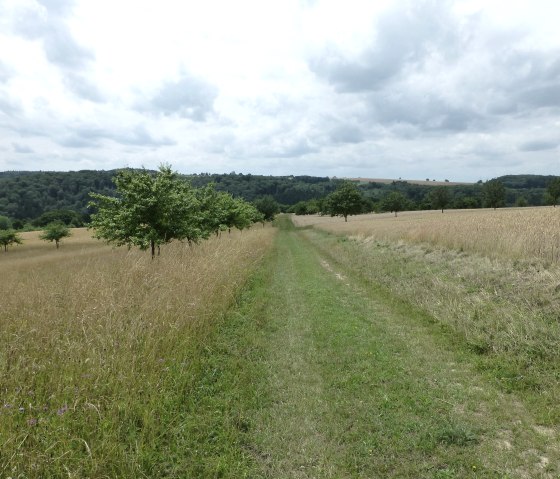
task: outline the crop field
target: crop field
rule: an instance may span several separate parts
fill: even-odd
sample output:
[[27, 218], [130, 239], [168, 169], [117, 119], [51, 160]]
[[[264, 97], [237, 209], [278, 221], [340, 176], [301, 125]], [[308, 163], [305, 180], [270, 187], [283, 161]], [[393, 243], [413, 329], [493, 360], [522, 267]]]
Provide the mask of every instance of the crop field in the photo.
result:
[[560, 321], [560, 269], [548, 238], [556, 238], [556, 208], [406, 213], [343, 218], [279, 216], [275, 224], [216, 237], [196, 245], [171, 242], [152, 261], [149, 252], [110, 247], [91, 238], [88, 230], [76, 230], [58, 248], [39, 239], [37, 233], [24, 233], [24, 242], [0, 254], [0, 267], [5, 279], [0, 320], [0, 477], [13, 478], [295, 478], [522, 479], [560, 477]]
[[543, 207], [520, 208], [469, 210], [446, 210], [443, 214], [439, 211], [401, 212], [396, 217], [391, 213], [350, 216], [347, 223], [339, 218], [324, 217], [314, 215], [293, 217], [294, 222], [299, 226], [315, 225], [322, 230], [363, 238], [369, 237], [381, 240], [394, 241], [402, 240], [412, 242], [438, 245], [449, 249], [481, 253], [488, 256], [516, 259], [537, 259], [545, 262], [556, 263], [560, 262], [560, 208]]
[[4, 278], [0, 315], [0, 477], [141, 477], [143, 473], [164, 476], [178, 442], [177, 436], [188, 432], [173, 430], [179, 417], [186, 409], [181, 394], [190, 386], [189, 377], [196, 376], [198, 349], [221, 315], [234, 301], [240, 289], [270, 246], [274, 230], [260, 227], [242, 233], [232, 232], [191, 247], [178, 242], [162, 248], [161, 256], [152, 261], [147, 253], [124, 248], [114, 249], [92, 238], [86, 229], [78, 229], [55, 250], [54, 244], [40, 241], [37, 233], [23, 233], [24, 244], [12, 247], [0, 256], [0, 270]]

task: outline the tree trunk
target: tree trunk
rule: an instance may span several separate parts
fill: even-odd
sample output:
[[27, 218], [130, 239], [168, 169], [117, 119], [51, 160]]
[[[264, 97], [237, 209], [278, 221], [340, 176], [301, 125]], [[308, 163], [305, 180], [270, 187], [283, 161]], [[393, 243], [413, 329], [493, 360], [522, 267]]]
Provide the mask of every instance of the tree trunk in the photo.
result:
[[395, 217], [397, 217], [397, 213], [399, 212], [395, 211]]
[[151, 257], [153, 261], [155, 254], [155, 243], [152, 239], [151, 242]]
[[57, 240], [55, 240], [56, 248], [59, 249], [59, 241]]
[[442, 207], [441, 213], [442, 211], [442, 215], [444, 213], [444, 209]]

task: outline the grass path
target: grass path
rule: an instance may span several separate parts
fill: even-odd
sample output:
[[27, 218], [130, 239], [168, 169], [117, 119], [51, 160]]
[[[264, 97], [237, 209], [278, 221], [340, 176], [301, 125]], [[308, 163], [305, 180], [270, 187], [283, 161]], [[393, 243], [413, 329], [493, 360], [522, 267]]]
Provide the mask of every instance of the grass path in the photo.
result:
[[242, 413], [251, 420], [244, 441], [255, 463], [248, 477], [293, 478], [391, 477], [430, 478], [474, 477], [479, 478], [558, 477], [559, 450], [555, 431], [538, 426], [515, 396], [502, 394], [473, 370], [466, 353], [453, 351], [445, 337], [429, 325], [421, 312], [388, 297], [353, 276], [352, 265], [338, 264], [315, 247], [312, 234], [284, 228], [279, 235], [275, 254], [243, 314], [259, 353], [252, 358], [252, 369], [260, 372], [253, 385], [259, 397]]

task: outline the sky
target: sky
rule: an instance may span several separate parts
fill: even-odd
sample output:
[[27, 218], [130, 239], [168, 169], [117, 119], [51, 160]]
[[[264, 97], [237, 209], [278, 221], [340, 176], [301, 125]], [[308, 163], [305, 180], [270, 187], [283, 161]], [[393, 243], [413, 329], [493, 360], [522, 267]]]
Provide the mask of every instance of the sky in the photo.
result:
[[0, 0], [0, 170], [60, 171], [136, 167], [154, 169], [165, 162], [181, 173], [237, 173], [479, 181], [507, 174], [560, 174], [560, 2], [541, 0], [157, 0]]

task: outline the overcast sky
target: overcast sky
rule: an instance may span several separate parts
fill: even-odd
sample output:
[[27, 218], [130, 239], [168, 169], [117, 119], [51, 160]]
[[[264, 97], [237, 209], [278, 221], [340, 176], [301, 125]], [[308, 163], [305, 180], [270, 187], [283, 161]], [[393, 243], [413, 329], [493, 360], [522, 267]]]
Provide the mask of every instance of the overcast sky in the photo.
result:
[[413, 0], [407, 1], [349, 0], [0, 0], [0, 170], [52, 170], [111, 169], [127, 166], [153, 168], [166, 161], [182, 173], [235, 172], [259, 174], [424, 179], [475, 181], [505, 174], [560, 174], [560, 2], [549, 0]]

